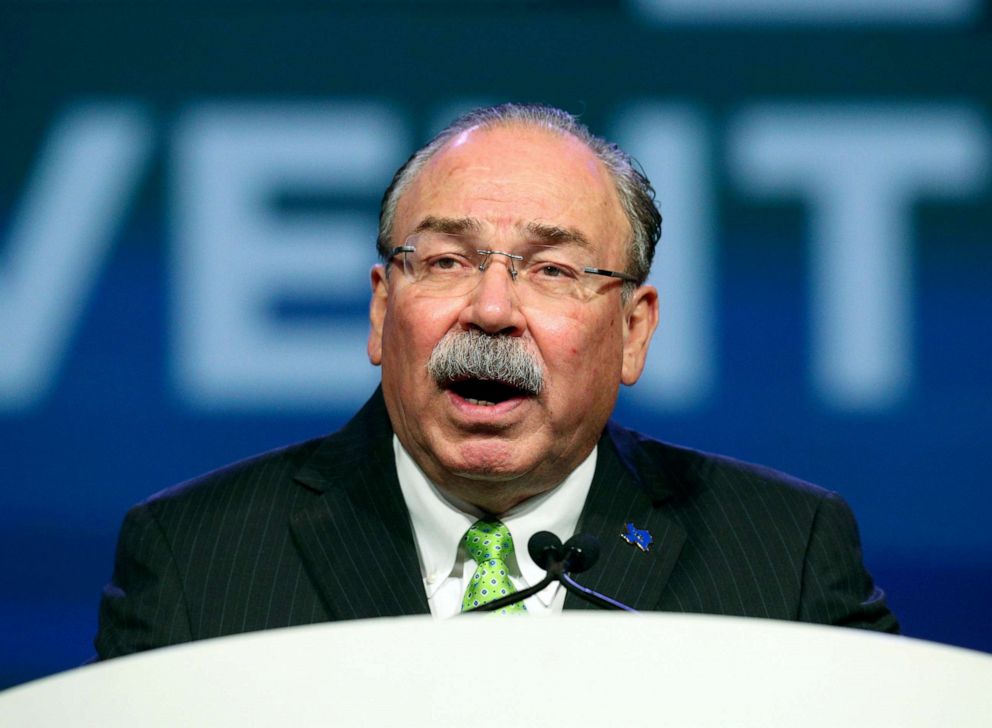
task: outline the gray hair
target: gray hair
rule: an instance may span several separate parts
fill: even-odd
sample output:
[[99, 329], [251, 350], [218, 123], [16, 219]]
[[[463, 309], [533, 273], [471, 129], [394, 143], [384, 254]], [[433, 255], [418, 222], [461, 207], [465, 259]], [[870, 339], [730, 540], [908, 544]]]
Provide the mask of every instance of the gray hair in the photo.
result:
[[[633, 232], [628, 248], [628, 273], [636, 278], [639, 285], [648, 277], [656, 246], [661, 236], [661, 214], [656, 206], [654, 189], [633, 158], [617, 146], [595, 135], [573, 115], [554, 107], [544, 105], [507, 103], [501, 105], [476, 109], [460, 116], [414, 154], [397, 170], [381, 202], [377, 247], [380, 258], [386, 262], [392, 247], [393, 223], [399, 200], [411, 185], [427, 162], [448, 142], [462, 133], [474, 127], [491, 128], [516, 124], [530, 125], [573, 136], [585, 144], [604, 165], [612, 176], [621, 205]], [[629, 293], [629, 284], [625, 284], [625, 293]]]

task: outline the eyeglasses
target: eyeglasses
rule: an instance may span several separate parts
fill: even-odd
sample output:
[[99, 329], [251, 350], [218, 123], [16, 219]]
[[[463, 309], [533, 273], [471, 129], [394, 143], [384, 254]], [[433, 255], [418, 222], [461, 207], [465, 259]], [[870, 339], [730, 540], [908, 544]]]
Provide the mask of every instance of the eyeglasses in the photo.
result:
[[493, 261], [498, 259], [504, 261], [508, 272], [523, 294], [556, 299], [586, 300], [602, 290], [605, 277], [637, 284], [637, 279], [627, 273], [608, 270], [589, 265], [587, 249], [577, 244], [551, 244], [541, 243], [524, 246], [522, 254], [480, 247], [467, 236], [429, 231], [412, 235], [405, 244], [391, 249], [390, 260], [400, 257], [399, 265], [405, 276], [423, 294], [441, 297], [466, 295], [476, 287]]

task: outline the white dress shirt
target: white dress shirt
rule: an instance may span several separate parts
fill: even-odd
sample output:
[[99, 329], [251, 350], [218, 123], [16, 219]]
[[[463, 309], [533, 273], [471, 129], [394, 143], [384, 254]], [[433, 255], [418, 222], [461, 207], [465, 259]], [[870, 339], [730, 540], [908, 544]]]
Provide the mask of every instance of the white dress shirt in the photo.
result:
[[[443, 493], [430, 481], [394, 435], [394, 449], [398, 480], [410, 514], [424, 585], [432, 615], [436, 618], [447, 618], [460, 613], [463, 595], [477, 566], [463, 545], [463, 538], [469, 527], [486, 513]], [[539, 582], [546, 574], [532, 560], [527, 552], [527, 544], [532, 535], [540, 531], [551, 531], [564, 541], [573, 535], [595, 471], [597, 452], [596, 448], [562, 483], [550, 491], [528, 499], [499, 517], [511, 533], [515, 552], [507, 561], [511, 579], [518, 590]], [[544, 616], [561, 612], [566, 591], [554, 581], [548, 587], [524, 601], [530, 615]]]

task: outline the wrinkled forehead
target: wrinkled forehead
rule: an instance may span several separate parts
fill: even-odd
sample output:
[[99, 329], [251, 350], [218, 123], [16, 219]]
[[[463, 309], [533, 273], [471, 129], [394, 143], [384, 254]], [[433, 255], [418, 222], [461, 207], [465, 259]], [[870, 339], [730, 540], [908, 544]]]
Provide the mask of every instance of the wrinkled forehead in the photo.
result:
[[423, 239], [428, 238], [442, 238], [467, 244], [486, 243], [498, 243], [511, 246], [518, 245], [566, 247], [593, 251], [595, 244], [581, 229], [533, 221], [517, 221], [502, 226], [472, 217], [461, 217], [455, 218], [427, 215], [415, 227], [411, 236]]
[[621, 206], [612, 175], [584, 142], [570, 135], [529, 127], [475, 128], [454, 138], [428, 161], [399, 200], [393, 234], [396, 241], [423, 230], [519, 241], [534, 241], [602, 248], [605, 252], [630, 240], [630, 226]]

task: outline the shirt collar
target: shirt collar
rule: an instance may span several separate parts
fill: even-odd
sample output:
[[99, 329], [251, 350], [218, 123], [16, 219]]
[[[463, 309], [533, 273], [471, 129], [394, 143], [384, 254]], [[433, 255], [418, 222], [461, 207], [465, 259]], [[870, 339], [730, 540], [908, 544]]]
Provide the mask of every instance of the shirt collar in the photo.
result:
[[[481, 510], [441, 492], [427, 477], [394, 435], [393, 443], [398, 479], [409, 511], [428, 598], [432, 597], [445, 579], [453, 575], [462, 539], [468, 528], [484, 514]], [[540, 531], [550, 531], [565, 540], [574, 533], [595, 472], [598, 448], [594, 448], [587, 458], [559, 485], [548, 492], [532, 497], [499, 517], [513, 536], [516, 562], [523, 580], [527, 585], [537, 584], [546, 573], [531, 560], [526, 547], [532, 535]], [[546, 605], [550, 605], [560, 585], [555, 582], [536, 596]]]

